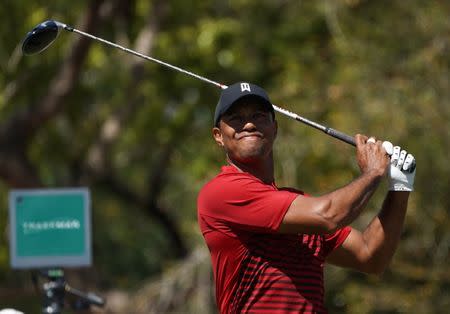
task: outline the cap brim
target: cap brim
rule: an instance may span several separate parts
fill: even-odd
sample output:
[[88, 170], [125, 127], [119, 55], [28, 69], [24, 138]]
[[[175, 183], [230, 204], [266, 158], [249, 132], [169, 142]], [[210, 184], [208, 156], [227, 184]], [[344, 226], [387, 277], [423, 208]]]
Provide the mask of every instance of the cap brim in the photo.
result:
[[253, 94], [246, 94], [248, 95], [243, 95], [238, 97], [230, 103], [228, 104], [223, 108], [222, 107], [222, 112], [217, 118], [214, 124], [217, 128], [219, 125], [219, 123], [222, 116], [232, 107], [238, 102], [246, 98], [251, 98], [258, 99], [258, 103], [264, 105], [267, 109], [273, 113], [274, 113], [274, 109], [272, 103], [263, 97], [259, 95]]

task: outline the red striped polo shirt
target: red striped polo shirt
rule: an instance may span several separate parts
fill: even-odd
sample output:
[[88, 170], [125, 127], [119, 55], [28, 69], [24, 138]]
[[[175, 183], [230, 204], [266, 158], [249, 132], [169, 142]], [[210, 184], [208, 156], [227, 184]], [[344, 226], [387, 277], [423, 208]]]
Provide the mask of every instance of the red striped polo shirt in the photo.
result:
[[334, 249], [341, 245], [352, 229], [347, 227], [329, 235], [311, 235], [305, 234], [293, 235], [276, 233], [292, 201], [302, 192], [289, 189], [277, 188], [275, 184], [266, 184], [250, 174], [238, 171], [234, 166], [224, 166], [221, 173], [205, 185], [199, 193], [197, 205], [199, 226], [210, 251], [216, 287], [216, 301], [221, 313], [326, 313], [324, 299], [323, 267], [326, 256]]

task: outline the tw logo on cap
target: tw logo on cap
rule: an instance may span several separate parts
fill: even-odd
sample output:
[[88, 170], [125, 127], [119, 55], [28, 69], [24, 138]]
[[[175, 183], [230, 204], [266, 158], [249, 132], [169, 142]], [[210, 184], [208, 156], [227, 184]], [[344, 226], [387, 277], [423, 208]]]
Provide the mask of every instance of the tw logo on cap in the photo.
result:
[[241, 89], [241, 93], [242, 92], [246, 91], [251, 92], [251, 89], [249, 84], [247, 83], [241, 83], [240, 85]]

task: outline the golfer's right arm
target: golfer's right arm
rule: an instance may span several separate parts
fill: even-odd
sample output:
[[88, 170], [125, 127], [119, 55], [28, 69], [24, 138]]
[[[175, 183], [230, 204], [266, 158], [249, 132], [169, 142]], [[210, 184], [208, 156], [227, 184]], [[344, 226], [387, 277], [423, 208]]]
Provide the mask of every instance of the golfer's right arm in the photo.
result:
[[278, 231], [282, 233], [303, 233], [326, 234], [332, 233], [338, 229], [348, 225], [358, 217], [378, 186], [381, 180], [388, 170], [389, 162], [389, 158], [380, 142], [374, 143], [366, 143], [368, 136], [360, 135], [356, 135], [355, 138], [357, 150], [357, 158], [358, 164], [361, 170], [361, 175], [349, 184], [332, 192], [319, 197], [307, 197], [300, 195], [292, 202], [284, 217]]

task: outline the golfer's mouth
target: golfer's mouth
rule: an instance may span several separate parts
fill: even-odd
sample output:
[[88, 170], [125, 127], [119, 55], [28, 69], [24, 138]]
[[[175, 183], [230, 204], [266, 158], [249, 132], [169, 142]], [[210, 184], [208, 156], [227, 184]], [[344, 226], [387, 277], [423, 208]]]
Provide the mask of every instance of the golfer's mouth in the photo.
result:
[[261, 139], [263, 137], [262, 134], [258, 133], [248, 133], [250, 134], [245, 134], [240, 136], [238, 139], [240, 140], [244, 140]]

